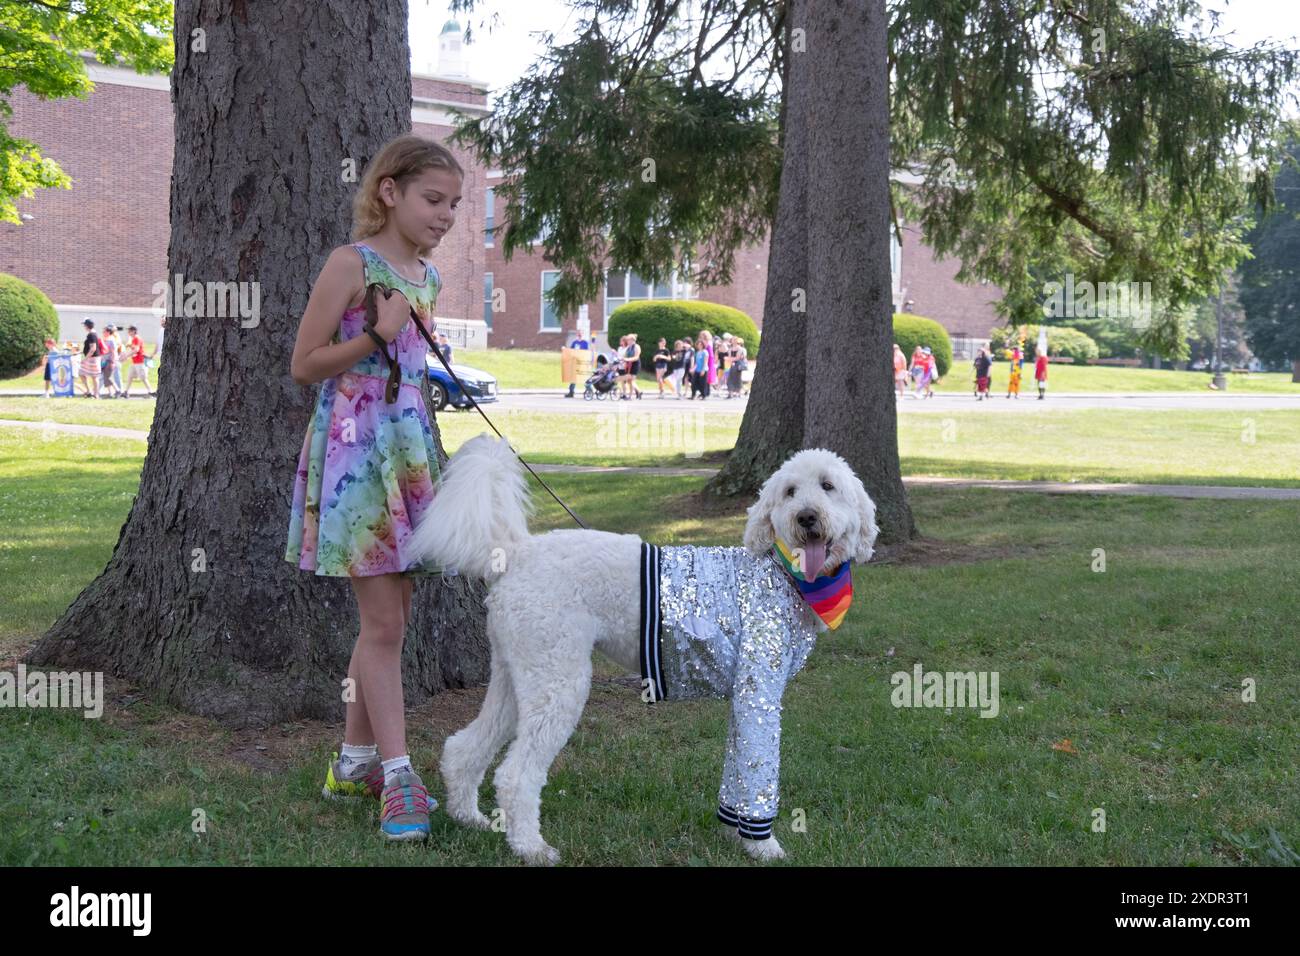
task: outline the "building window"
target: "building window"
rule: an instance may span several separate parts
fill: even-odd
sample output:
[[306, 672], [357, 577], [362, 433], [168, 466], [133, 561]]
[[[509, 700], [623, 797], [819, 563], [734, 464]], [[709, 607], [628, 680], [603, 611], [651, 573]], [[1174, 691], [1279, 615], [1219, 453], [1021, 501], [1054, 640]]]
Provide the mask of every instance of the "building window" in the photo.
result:
[[667, 281], [661, 281], [651, 290], [649, 283], [634, 272], [629, 271], [607, 272], [606, 280], [604, 313], [608, 329], [608, 318], [617, 307], [629, 301], [651, 299], [684, 299], [693, 298], [693, 291], [689, 282], [680, 279], [675, 270]]
[[494, 190], [491, 186], [486, 189], [485, 208], [485, 247], [494, 247], [495, 210]]
[[890, 262], [892, 286], [896, 289], [899, 287], [901, 267], [901, 247], [897, 240], [894, 230], [890, 229], [889, 234]]
[[489, 330], [492, 328], [492, 304], [494, 277], [492, 272], [485, 272], [484, 277], [484, 321]]
[[548, 292], [554, 287], [560, 276], [559, 270], [546, 270], [541, 273], [541, 287], [542, 291], [540, 331], [561, 331], [560, 317], [546, 297]]

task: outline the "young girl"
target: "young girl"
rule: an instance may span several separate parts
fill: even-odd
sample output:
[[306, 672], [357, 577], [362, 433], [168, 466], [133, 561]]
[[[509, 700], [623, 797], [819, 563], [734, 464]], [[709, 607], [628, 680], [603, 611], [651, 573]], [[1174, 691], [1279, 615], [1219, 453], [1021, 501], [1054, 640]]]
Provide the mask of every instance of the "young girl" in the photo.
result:
[[669, 368], [671, 357], [667, 347], [666, 339], [662, 338], [658, 340], [658, 346], [653, 359], [660, 400], [664, 397], [664, 387]]
[[[409, 538], [433, 499], [439, 468], [423, 391], [429, 347], [416, 322], [432, 337], [440, 275], [426, 260], [454, 223], [464, 176], [461, 166], [444, 146], [408, 134], [390, 141], [369, 164], [353, 203], [353, 244], [332, 251], [312, 289], [292, 356], [291, 374], [298, 384], [323, 383], [298, 464], [286, 559], [315, 574], [350, 578], [360, 613], [360, 631], [348, 671], [353, 695], [347, 704], [343, 748], [326, 773], [325, 796], [366, 795], [381, 797], [381, 832], [391, 840], [425, 839], [429, 832], [429, 811], [436, 806], [412, 766], [406, 745], [400, 660], [405, 628], [411, 617], [412, 575], [442, 573], [410, 553]], [[375, 331], [401, 372], [396, 401], [385, 401], [390, 368], [365, 327], [365, 292], [371, 282], [395, 290], [389, 299], [377, 291]]]

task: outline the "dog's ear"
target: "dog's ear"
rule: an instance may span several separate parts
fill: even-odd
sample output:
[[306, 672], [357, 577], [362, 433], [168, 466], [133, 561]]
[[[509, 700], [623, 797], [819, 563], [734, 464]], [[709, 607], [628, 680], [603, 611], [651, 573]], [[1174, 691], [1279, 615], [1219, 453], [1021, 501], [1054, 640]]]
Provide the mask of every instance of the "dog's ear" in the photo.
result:
[[860, 479], [855, 476], [854, 483], [858, 505], [860, 526], [854, 552], [852, 556], [854, 560], [865, 563], [870, 560], [874, 552], [874, 543], [878, 534], [878, 528], [875, 520], [876, 508]]
[[761, 555], [775, 544], [775, 530], [772, 523], [772, 515], [776, 499], [774, 474], [764, 483], [758, 501], [747, 510], [748, 518], [743, 537], [743, 545], [754, 555]]

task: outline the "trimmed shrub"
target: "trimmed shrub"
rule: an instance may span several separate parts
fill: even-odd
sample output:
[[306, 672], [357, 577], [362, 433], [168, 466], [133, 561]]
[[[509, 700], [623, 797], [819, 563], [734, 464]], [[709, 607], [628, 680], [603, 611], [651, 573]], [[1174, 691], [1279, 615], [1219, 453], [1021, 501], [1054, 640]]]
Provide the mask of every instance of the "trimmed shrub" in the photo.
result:
[[25, 375], [37, 368], [46, 352], [44, 342], [46, 338], [58, 339], [59, 322], [57, 313], [50, 299], [36, 287], [12, 275], [0, 274], [0, 380]]
[[717, 341], [724, 332], [743, 338], [749, 360], [757, 360], [759, 345], [759, 332], [753, 320], [743, 311], [724, 305], [696, 300], [637, 300], [617, 307], [610, 316], [607, 337], [613, 347], [624, 334], [635, 333], [643, 351], [643, 368], [653, 365], [647, 361], [652, 356], [659, 338], [666, 339], [670, 350], [674, 340], [686, 338], [694, 343], [701, 330], [708, 329]]
[[952, 363], [952, 348], [951, 341], [945, 329], [937, 321], [907, 313], [896, 313], [893, 317], [894, 342], [898, 344], [909, 362], [916, 347], [927, 346], [932, 349], [935, 358], [939, 378], [946, 375]]
[[[1068, 357], [1079, 363], [1094, 361], [1099, 357], [1098, 345], [1091, 337], [1075, 329], [1059, 326], [1047, 326], [1049, 353], [1051, 357]], [[990, 347], [995, 359], [1006, 359], [1004, 351], [1018, 343], [1019, 327], [1008, 326], [1003, 328], [994, 328], [990, 334], [991, 342]], [[1035, 325], [1025, 325], [1025, 361], [1036, 360], [1036, 347], [1039, 328]]]

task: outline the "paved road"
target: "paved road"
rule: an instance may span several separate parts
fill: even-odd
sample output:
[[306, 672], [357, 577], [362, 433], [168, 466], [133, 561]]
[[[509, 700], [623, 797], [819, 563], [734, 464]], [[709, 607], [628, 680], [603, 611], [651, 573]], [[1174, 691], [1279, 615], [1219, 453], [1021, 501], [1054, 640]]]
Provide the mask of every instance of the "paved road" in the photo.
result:
[[[908, 486], [936, 485], [1045, 493], [1103, 494], [1221, 499], [1300, 500], [1300, 488], [1273, 488], [1125, 483], [1085, 483], [968, 479], [917, 476], [903, 479]], [[669, 476], [710, 476], [717, 471], [712, 468], [630, 466], [594, 466], [555, 464], [531, 464], [538, 473], [616, 473]], [[0, 426], [44, 430], [47, 434], [64, 433], [145, 440], [148, 433], [138, 430], [47, 422], [32, 422], [0, 419]]]
[[[1138, 410], [1229, 410], [1235, 412], [1277, 409], [1290, 409], [1300, 412], [1300, 395], [1257, 394], [1145, 393], [1130, 394], [1108, 393], [1061, 393], [1040, 401], [1033, 395], [1023, 395], [1019, 400], [1000, 397], [977, 403], [972, 396], [937, 394], [929, 399], [919, 400], [908, 397], [896, 402], [900, 413], [947, 413], [960, 412], [1036, 414], [1047, 410], [1103, 408]], [[516, 390], [505, 393], [499, 401], [482, 406], [491, 418], [494, 408], [503, 412], [516, 411], [598, 414], [624, 410], [651, 413], [682, 412], [740, 416], [744, 411], [749, 398], [730, 399], [714, 396], [707, 400], [661, 398], [649, 391], [642, 400], [584, 400], [580, 395], [572, 400], [562, 397], [562, 389], [548, 391]]]
[[[933, 398], [921, 400], [908, 397], [896, 402], [900, 413], [948, 413], [959, 412], [1036, 414], [1048, 410], [1099, 408], [1139, 410], [1229, 410], [1235, 412], [1280, 409], [1300, 410], [1300, 395], [1193, 392], [1152, 393], [1053, 393], [1046, 400], [1038, 400], [1031, 387], [1017, 400], [1000, 396], [978, 403], [970, 394], [935, 394]], [[518, 411], [552, 413], [607, 414], [614, 411], [662, 412], [738, 416], [743, 414], [749, 398], [727, 399], [717, 394], [706, 400], [659, 398], [653, 390], [643, 390], [643, 400], [584, 400], [580, 393], [573, 399], [563, 398], [563, 388], [550, 389], [510, 389], [497, 401], [483, 406], [488, 415]], [[0, 398], [23, 396], [39, 397], [40, 391], [0, 392]]]

